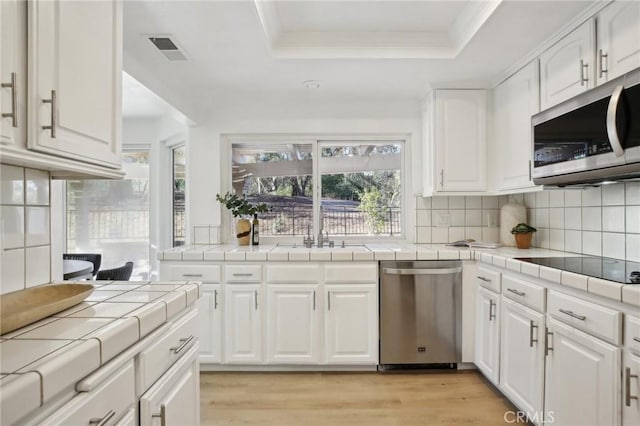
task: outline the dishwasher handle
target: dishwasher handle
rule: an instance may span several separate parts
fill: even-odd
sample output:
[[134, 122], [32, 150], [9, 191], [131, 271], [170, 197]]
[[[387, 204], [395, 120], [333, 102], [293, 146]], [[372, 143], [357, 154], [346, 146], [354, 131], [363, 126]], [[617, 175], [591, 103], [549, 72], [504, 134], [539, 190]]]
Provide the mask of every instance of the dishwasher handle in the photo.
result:
[[383, 273], [393, 275], [440, 275], [453, 274], [462, 272], [462, 267], [455, 267], [453, 268], [435, 268], [429, 269], [425, 268], [417, 269], [393, 268], [383, 268]]

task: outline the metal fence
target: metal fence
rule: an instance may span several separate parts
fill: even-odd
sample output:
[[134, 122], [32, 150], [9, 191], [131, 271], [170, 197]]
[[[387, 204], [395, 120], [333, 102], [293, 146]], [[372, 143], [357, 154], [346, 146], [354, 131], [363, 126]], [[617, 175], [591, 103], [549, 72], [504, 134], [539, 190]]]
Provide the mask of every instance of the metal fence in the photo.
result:
[[78, 216], [76, 209], [67, 209], [67, 239], [70, 241], [75, 241], [79, 239], [87, 242], [97, 240], [105, 241], [114, 240], [128, 240], [132, 241], [149, 239], [149, 210], [127, 209], [116, 209], [111, 208], [103, 210], [89, 210], [86, 217]]

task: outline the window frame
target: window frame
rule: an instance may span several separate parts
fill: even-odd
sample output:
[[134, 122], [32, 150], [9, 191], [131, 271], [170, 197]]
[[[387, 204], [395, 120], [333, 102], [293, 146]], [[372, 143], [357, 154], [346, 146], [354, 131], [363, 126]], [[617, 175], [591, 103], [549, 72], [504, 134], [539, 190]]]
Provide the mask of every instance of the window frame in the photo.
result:
[[[402, 198], [400, 220], [401, 230], [400, 234], [378, 236], [360, 235], [329, 237], [335, 240], [349, 242], [380, 242], [381, 240], [397, 242], [407, 241], [409, 235], [407, 228], [407, 209], [410, 192], [408, 186], [410, 173], [408, 157], [410, 148], [410, 134], [392, 134], [383, 133], [379, 134], [221, 134], [221, 178], [220, 193], [232, 191], [232, 179], [233, 143], [247, 143], [267, 146], [271, 144], [294, 143], [312, 144], [312, 163], [313, 201], [312, 236], [316, 238], [319, 230], [320, 220], [320, 202], [322, 191], [319, 164], [322, 146], [349, 145], [362, 145], [367, 143], [384, 144], [400, 143], [402, 146], [400, 171], [401, 193]], [[221, 221], [222, 235], [227, 237], [229, 242], [234, 242], [233, 219], [230, 212], [226, 211], [223, 206], [219, 205], [221, 209]], [[261, 235], [261, 244], [276, 244], [299, 243], [302, 236], [283, 236]]]

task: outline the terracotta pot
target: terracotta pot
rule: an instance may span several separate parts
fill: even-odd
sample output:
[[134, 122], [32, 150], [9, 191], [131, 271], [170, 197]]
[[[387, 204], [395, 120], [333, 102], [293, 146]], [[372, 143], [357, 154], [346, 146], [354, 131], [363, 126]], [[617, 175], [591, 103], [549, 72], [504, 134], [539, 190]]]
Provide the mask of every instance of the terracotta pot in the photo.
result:
[[527, 249], [530, 247], [533, 234], [534, 233], [531, 232], [527, 233], [522, 233], [514, 234], [515, 239], [517, 248], [520, 249]]
[[251, 224], [250, 220], [246, 219], [238, 219], [236, 223], [236, 235], [239, 247], [240, 246], [250, 245], [251, 228]]

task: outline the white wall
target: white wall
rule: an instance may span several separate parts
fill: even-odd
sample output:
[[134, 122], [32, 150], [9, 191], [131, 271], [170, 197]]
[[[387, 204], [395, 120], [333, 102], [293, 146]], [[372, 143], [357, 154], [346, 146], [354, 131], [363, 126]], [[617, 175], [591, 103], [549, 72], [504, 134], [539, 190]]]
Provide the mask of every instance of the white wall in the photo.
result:
[[[409, 175], [406, 180], [410, 187], [408, 195], [419, 193], [421, 189], [421, 126], [420, 103], [407, 101], [328, 101], [312, 99], [307, 102], [296, 102], [279, 99], [271, 102], [236, 102], [216, 109], [209, 122], [191, 128], [188, 146], [187, 187], [190, 224], [196, 225], [221, 224], [221, 211], [219, 203], [215, 201], [215, 195], [228, 189], [221, 188], [220, 161], [230, 161], [221, 159], [220, 135], [237, 134], [308, 134], [312, 135], [327, 134], [411, 134], [411, 139], [407, 151]], [[413, 238], [415, 215], [408, 213], [406, 226], [409, 239]], [[415, 208], [415, 197], [407, 196], [407, 210], [412, 213]]]

